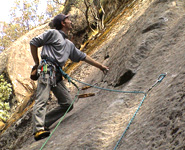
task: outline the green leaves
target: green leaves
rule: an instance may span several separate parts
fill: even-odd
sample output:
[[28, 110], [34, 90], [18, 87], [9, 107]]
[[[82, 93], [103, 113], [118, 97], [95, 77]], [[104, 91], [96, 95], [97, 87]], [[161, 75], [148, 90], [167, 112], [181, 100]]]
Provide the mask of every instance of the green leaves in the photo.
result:
[[10, 108], [8, 100], [9, 100], [10, 96], [12, 93], [12, 85], [6, 81], [3, 74], [1, 74], [0, 77], [0, 120], [3, 120], [5, 123], [9, 117], [9, 114]]

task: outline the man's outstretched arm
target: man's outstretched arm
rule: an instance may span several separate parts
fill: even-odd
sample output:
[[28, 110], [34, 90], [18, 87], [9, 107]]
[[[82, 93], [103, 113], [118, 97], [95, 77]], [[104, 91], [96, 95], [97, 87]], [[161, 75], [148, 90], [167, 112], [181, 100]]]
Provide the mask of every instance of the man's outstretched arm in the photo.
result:
[[93, 59], [89, 56], [87, 55], [84, 61], [91, 65], [92, 65], [98, 68], [105, 73], [108, 73], [106, 72], [110, 69], [109, 68], [101, 64]]

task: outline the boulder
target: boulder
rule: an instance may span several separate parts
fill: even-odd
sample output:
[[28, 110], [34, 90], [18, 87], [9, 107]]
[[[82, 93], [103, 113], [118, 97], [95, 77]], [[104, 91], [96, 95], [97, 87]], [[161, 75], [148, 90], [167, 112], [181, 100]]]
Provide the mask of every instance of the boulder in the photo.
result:
[[21, 103], [24, 97], [33, 90], [33, 87], [31, 83], [30, 75], [31, 69], [34, 64], [34, 63], [33, 59], [31, 55], [29, 42], [34, 36], [38, 35], [48, 28], [48, 24], [45, 24], [41, 26], [37, 28], [36, 28], [30, 32], [25, 35], [21, 37], [15, 42], [5, 51], [3, 51], [0, 55], [1, 60], [2, 60], [0, 64], [0, 73], [5, 72], [6, 72], [9, 77], [10, 81], [12, 82], [13, 88], [14, 93], [17, 101], [20, 103]]

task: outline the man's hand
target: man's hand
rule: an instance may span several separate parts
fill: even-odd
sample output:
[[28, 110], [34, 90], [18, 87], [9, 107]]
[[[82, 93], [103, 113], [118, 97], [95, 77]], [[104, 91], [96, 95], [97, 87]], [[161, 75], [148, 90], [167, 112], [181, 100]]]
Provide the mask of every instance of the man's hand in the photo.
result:
[[104, 75], [105, 74], [109, 71], [109, 68], [103, 65], [102, 65], [100, 69], [102, 72], [103, 70]]
[[37, 64], [35, 65], [34, 65], [31, 71], [31, 73], [30, 78], [35, 81], [39, 78], [39, 74], [38, 76], [37, 71], [39, 65]]

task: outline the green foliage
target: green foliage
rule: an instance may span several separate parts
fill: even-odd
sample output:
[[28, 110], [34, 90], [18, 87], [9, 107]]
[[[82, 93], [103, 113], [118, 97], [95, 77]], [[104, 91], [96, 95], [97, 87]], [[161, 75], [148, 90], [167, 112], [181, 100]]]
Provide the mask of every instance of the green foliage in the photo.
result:
[[0, 119], [4, 121], [5, 123], [9, 117], [9, 113], [10, 109], [9, 102], [6, 102], [9, 100], [10, 96], [12, 93], [12, 85], [6, 81], [5, 77], [3, 77], [5, 76], [1, 74], [0, 77]]
[[56, 0], [57, 1], [53, 0], [49, 0], [47, 1], [47, 5], [46, 14], [48, 18], [49, 18], [53, 17], [62, 12], [62, 11], [64, 7], [62, 4], [62, 2], [60, 2]]

